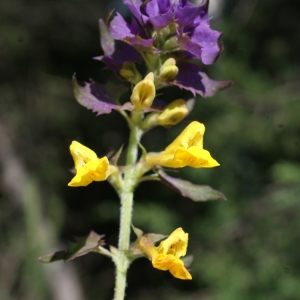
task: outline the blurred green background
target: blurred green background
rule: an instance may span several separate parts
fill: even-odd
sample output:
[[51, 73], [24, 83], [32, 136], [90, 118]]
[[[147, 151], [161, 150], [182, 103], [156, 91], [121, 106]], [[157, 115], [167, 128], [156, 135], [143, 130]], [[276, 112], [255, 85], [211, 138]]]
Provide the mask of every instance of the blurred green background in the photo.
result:
[[[234, 86], [208, 99], [197, 98], [196, 106], [188, 120], [170, 130], [159, 128], [146, 135], [143, 142], [149, 151], [162, 149], [193, 119], [206, 124], [205, 147], [222, 165], [218, 168], [200, 170], [185, 168], [174, 175], [199, 184], [208, 184], [224, 193], [229, 201], [209, 203], [196, 203], [179, 195], [157, 182], [142, 184], [137, 188], [133, 224], [147, 232], [171, 233], [176, 227], [183, 227], [190, 237], [188, 253], [194, 255], [191, 282], [179, 281], [166, 272], [155, 270], [145, 258], [135, 261], [129, 270], [127, 299], [190, 300], [297, 300], [300, 296], [300, 84], [299, 76], [300, 2], [296, 0], [225, 0], [212, 2], [215, 17], [211, 21], [212, 28], [222, 31], [225, 51], [216, 64], [204, 68], [213, 79], [233, 79]], [[68, 188], [67, 184], [72, 176], [69, 170], [74, 165], [68, 149], [72, 140], [80, 141], [94, 150], [101, 156], [127, 143], [128, 132], [125, 122], [116, 112], [99, 117], [77, 104], [71, 91], [71, 76], [75, 72], [81, 81], [91, 78], [103, 82], [114, 77], [112, 73], [102, 70], [103, 64], [91, 58], [101, 54], [97, 19], [102, 18], [114, 7], [125, 16], [128, 12], [121, 1], [82, 0], [26, 1], [9, 0], [0, 2], [0, 242], [0, 300], [81, 300], [112, 299], [114, 283], [114, 266], [110, 260], [97, 254], [90, 254], [67, 263], [59, 262], [47, 265], [38, 262], [37, 257], [48, 252], [67, 248], [67, 242], [74, 236], [86, 235], [91, 229], [106, 236], [107, 244], [117, 245], [119, 203], [117, 196], [107, 182], [94, 183], [85, 188]], [[176, 90], [177, 95], [190, 96]]]

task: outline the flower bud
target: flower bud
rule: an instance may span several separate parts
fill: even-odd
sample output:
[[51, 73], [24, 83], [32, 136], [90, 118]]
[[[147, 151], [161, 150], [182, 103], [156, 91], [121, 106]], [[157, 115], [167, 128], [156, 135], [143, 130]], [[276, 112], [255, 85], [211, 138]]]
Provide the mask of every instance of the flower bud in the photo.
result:
[[153, 101], [155, 97], [156, 93], [154, 82], [154, 75], [151, 71], [147, 76], [134, 87], [132, 94], [130, 98], [130, 99], [136, 110], [142, 110], [142, 109], [151, 107]]
[[160, 70], [160, 76], [162, 81], [166, 82], [170, 81], [174, 79], [178, 73], [178, 67], [176, 66], [176, 62], [174, 58], [168, 58], [161, 67]]
[[165, 42], [163, 46], [163, 50], [169, 50], [169, 51], [179, 48], [178, 37], [176, 36], [174, 36], [172, 37]]
[[139, 72], [136, 68], [135, 64], [131, 62], [125, 62], [122, 64], [122, 68], [119, 73], [125, 79], [131, 82], [136, 83], [137, 83], [142, 80], [142, 78]]
[[178, 123], [185, 118], [188, 113], [188, 110], [186, 106], [186, 102], [182, 99], [177, 99], [165, 107], [162, 112], [158, 117], [158, 124], [164, 126], [174, 125]]

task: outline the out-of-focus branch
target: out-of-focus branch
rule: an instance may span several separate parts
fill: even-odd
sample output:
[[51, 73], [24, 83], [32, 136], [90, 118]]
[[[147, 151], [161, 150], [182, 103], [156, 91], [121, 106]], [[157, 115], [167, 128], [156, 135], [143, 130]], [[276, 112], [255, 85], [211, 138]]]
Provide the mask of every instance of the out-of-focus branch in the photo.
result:
[[[7, 244], [6, 257], [10, 253], [20, 255], [15, 260], [14, 268], [15, 272], [7, 272], [10, 274], [8, 285], [4, 294], [8, 294], [18, 275], [16, 271], [20, 266], [21, 261], [25, 259], [25, 273], [21, 280], [27, 282], [21, 282], [22, 287], [31, 284], [26, 291], [33, 292], [35, 298], [43, 299], [45, 295], [37, 295], [50, 289], [53, 299], [58, 300], [72, 299], [73, 300], [80, 300], [84, 299], [82, 289], [77, 277], [76, 270], [70, 265], [58, 262], [49, 267], [38, 263], [36, 259], [42, 253], [47, 251], [46, 248], [48, 244], [55, 245], [55, 237], [54, 228], [47, 216], [42, 215], [41, 198], [39, 188], [34, 178], [32, 178], [14, 149], [12, 138], [14, 136], [12, 130], [8, 127], [0, 123], [0, 187], [3, 192], [4, 198], [19, 209], [24, 217], [25, 226], [22, 228], [26, 235], [24, 244], [17, 243]], [[7, 268], [7, 264], [4, 259], [0, 260], [1, 268], [0, 278], [6, 278]], [[29, 279], [39, 274], [44, 274], [45, 280], [40, 279], [38, 283]], [[21, 237], [16, 235], [15, 239], [24, 238], [22, 233]], [[18, 249], [17, 253], [13, 251], [17, 244]], [[13, 220], [11, 220], [13, 228]], [[25, 296], [24, 299], [29, 298]]]

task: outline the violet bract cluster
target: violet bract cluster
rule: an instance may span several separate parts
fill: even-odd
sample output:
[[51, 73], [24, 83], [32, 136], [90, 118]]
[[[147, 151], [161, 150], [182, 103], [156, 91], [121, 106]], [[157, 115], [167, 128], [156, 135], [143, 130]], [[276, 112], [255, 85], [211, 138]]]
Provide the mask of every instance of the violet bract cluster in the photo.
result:
[[208, 1], [204, 1], [200, 6], [196, 6], [190, 3], [186, 0], [181, 1], [179, 0], [172, 1], [168, 0], [156, 0], [141, 2], [143, 1], [124, 1], [134, 17], [128, 24], [121, 15], [117, 14], [110, 23], [109, 28], [109, 32], [115, 39], [124, 41], [138, 49], [144, 49], [145, 51], [158, 52], [165, 54], [181, 50], [186, 52], [185, 55], [189, 58], [195, 58], [199, 59], [205, 64], [211, 64], [216, 60], [220, 53], [220, 49], [218, 42], [221, 33], [210, 28], [208, 14]]
[[[120, 199], [120, 222], [118, 247], [105, 248], [104, 235], [99, 235], [92, 231], [87, 237], [77, 240], [68, 250], [47, 254], [39, 259], [43, 262], [50, 262], [60, 259], [68, 260], [94, 251], [113, 259], [116, 269], [114, 300], [123, 300], [125, 296], [127, 270], [133, 261], [143, 256], [150, 260], [154, 268], [170, 272], [174, 277], [185, 280], [192, 280], [191, 272], [181, 258], [187, 253], [188, 234], [183, 231], [180, 225], [168, 236], [157, 233], [145, 233], [132, 225], [133, 199], [135, 189], [140, 183], [151, 180], [160, 181], [183, 196], [196, 202], [226, 200], [222, 193], [208, 186], [196, 184], [169, 176], [164, 168], [182, 168], [188, 166], [194, 168], [211, 168], [218, 167], [219, 163], [204, 147], [204, 138], [205, 126], [197, 120], [191, 120], [175, 140], [158, 152], [149, 152], [143, 145], [141, 138], [154, 127], [162, 126], [168, 129], [186, 119], [193, 107], [194, 99], [165, 99], [164, 89], [172, 85], [190, 91], [193, 96], [199, 95], [203, 97], [213, 96], [216, 92], [230, 86], [232, 81], [218, 81], [210, 79], [201, 69], [201, 64], [209, 65], [215, 62], [221, 54], [223, 47], [219, 40], [221, 33], [210, 28], [208, 13], [208, 1], [204, 0], [200, 5], [196, 6], [185, 0], [148, 0], [144, 2], [137, 0], [122, 0], [132, 14], [129, 24], [118, 12], [109, 14], [106, 22], [100, 19], [101, 44], [104, 54], [96, 58], [105, 64], [103, 72], [113, 71], [119, 81], [102, 84], [91, 81], [82, 86], [77, 83], [76, 76], [73, 77], [73, 88], [76, 100], [83, 106], [96, 112], [97, 116], [117, 111], [126, 119], [130, 132], [129, 141], [125, 148], [116, 149], [114, 156], [99, 158], [93, 150], [74, 140], [69, 148], [74, 161], [76, 175], [70, 181], [69, 186], [74, 187], [86, 186], [94, 181], [108, 181], [115, 190]], [[126, 156], [125, 164], [119, 164], [119, 158], [123, 151]], [[131, 225], [137, 237], [135, 241], [130, 241]], [[127, 100], [123, 101], [124, 96], [129, 91], [130, 95]]]

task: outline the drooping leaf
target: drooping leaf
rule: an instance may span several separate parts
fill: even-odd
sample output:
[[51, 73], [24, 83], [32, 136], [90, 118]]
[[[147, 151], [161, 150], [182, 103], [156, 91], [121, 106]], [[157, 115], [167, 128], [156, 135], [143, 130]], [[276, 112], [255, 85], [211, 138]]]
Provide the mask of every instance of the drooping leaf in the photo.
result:
[[99, 246], [101, 246], [105, 245], [105, 243], [103, 239], [104, 235], [98, 235], [95, 231], [91, 231], [88, 236], [82, 237], [78, 237], [74, 238], [75, 242], [70, 243], [67, 251], [58, 251], [50, 253], [47, 254], [40, 257], [39, 256], [39, 261], [44, 263], [48, 263], [60, 260], [71, 260], [76, 258], [87, 254], [90, 252], [98, 252], [97, 250]]
[[84, 86], [80, 86], [77, 82], [75, 74], [74, 73], [73, 80], [73, 90], [75, 97], [79, 104], [97, 113], [97, 116], [103, 114], [109, 114], [113, 110], [133, 110], [132, 104], [128, 102], [123, 105], [118, 105], [114, 102], [125, 92], [127, 88], [123, 85], [116, 86], [110, 83], [104, 85], [95, 82], [87, 83], [86, 82]]
[[157, 171], [161, 181], [161, 182], [165, 184], [169, 187], [173, 189], [180, 194], [185, 197], [187, 197], [194, 201], [199, 202], [211, 201], [222, 200], [226, 200], [226, 197], [220, 192], [211, 188], [210, 186], [204, 185], [197, 185], [185, 180], [180, 179], [169, 176], [161, 170]]

